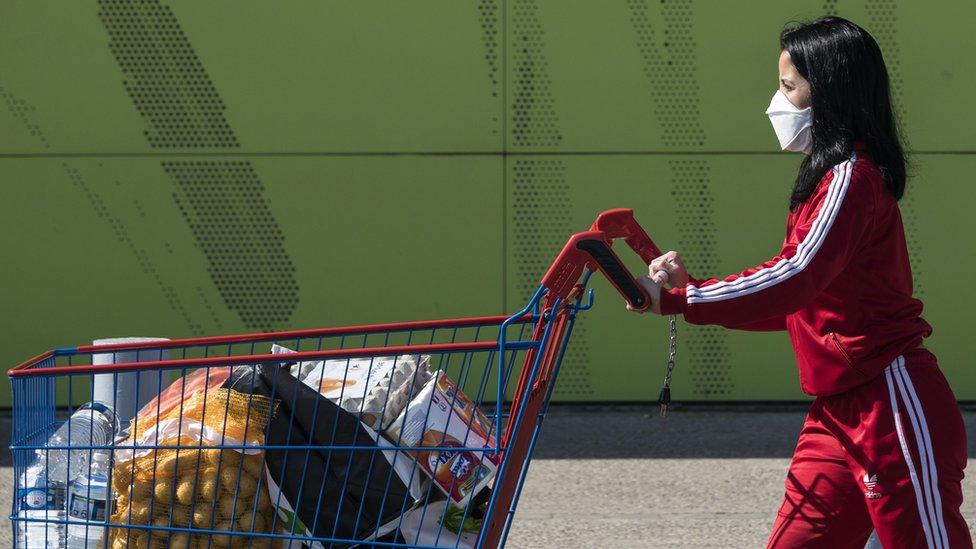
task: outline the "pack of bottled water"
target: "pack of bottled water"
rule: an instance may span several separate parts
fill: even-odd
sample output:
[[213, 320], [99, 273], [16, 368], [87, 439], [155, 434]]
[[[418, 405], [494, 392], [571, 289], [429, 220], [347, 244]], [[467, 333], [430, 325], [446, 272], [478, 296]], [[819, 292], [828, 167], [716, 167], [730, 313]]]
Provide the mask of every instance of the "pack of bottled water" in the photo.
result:
[[18, 482], [18, 490], [17, 497], [20, 503], [20, 517], [28, 521], [17, 523], [18, 547], [39, 548], [56, 548], [63, 547], [62, 525], [45, 522], [52, 520], [61, 520], [63, 516], [65, 491], [62, 486], [58, 486], [56, 481], [49, 483], [43, 462], [35, 462], [24, 472]]
[[110, 454], [108, 450], [97, 450], [90, 447], [110, 445], [120, 429], [119, 421], [111, 406], [103, 402], [96, 401], [78, 408], [72, 415], [48, 440], [45, 448], [36, 450], [36, 459], [18, 479], [19, 518], [26, 519], [17, 522], [17, 546], [31, 549], [68, 547], [72, 549], [102, 546], [105, 528], [94, 524], [64, 526], [64, 520], [104, 522], [111, 510], [110, 491], [106, 483], [110, 466]]

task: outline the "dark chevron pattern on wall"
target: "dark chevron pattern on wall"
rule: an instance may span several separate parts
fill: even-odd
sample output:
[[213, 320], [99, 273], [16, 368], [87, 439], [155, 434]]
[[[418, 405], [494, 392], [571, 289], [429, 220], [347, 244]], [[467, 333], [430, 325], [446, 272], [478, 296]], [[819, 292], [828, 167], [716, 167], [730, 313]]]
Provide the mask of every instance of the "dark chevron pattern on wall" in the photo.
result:
[[[82, 194], [86, 202], [90, 205], [96, 216], [107, 223], [118, 242], [129, 250], [135, 258], [142, 272], [154, 282], [169, 306], [183, 321], [191, 333], [202, 333], [203, 327], [189, 312], [181, 299], [179, 292], [171, 285], [159, 271], [158, 266], [149, 252], [133, 239], [125, 222], [107, 206], [102, 194], [88, 182], [76, 165], [63, 160], [60, 165], [73, 187]], [[36, 106], [0, 85], [0, 98], [14, 116], [23, 123], [23, 129], [45, 149], [51, 149], [50, 142], [35, 116]], [[221, 323], [215, 316], [202, 289], [197, 288], [198, 296], [214, 317], [214, 325], [220, 327]]]
[[[209, 264], [211, 278], [228, 307], [237, 313], [248, 329], [268, 330], [286, 326], [298, 302], [299, 293], [293, 265], [284, 245], [284, 237], [268, 205], [264, 186], [250, 162], [245, 160], [234, 162], [194, 161], [162, 164], [175, 186], [174, 197]], [[123, 85], [146, 124], [145, 136], [152, 148], [170, 150], [237, 149], [240, 145], [224, 114], [225, 105], [171, 9], [157, 1], [123, 2], [99, 0], [99, 16], [108, 33], [109, 46], [124, 76]]]
[[44, 132], [39, 125], [34, 119], [32, 113], [36, 110], [36, 106], [22, 98], [18, 97], [12, 92], [0, 85], [0, 99], [6, 106], [14, 117], [22, 122], [24, 129], [46, 149], [50, 149], [50, 144]]
[[[631, 15], [631, 24], [636, 35], [638, 48], [644, 60], [643, 71], [648, 80], [653, 109], [664, 144], [668, 147], [700, 147], [705, 145], [706, 137], [702, 128], [700, 118], [695, 43], [693, 32], [693, 2], [689, 0], [674, 0], [660, 5], [656, 2], [649, 4], [647, 0], [627, 0]], [[661, 10], [660, 18], [654, 18], [647, 13], [651, 5]], [[660, 21], [656, 26], [652, 20]]]
[[[495, 0], [480, 0], [478, 4], [479, 23], [482, 29], [486, 63], [488, 68], [489, 89], [492, 97], [496, 99], [499, 95], [500, 82], [499, 78], [500, 66], [500, 17], [499, 2]], [[493, 116], [489, 126], [493, 135], [500, 135], [500, 120], [498, 116]]]
[[[83, 195], [94, 211], [96, 216], [102, 219], [107, 223], [118, 242], [130, 251], [135, 257], [142, 272], [152, 280], [160, 290], [170, 308], [179, 315], [191, 333], [202, 333], [203, 327], [199, 321], [193, 317], [186, 307], [179, 292], [170, 284], [160, 272], [159, 266], [153, 258], [152, 254], [142, 247], [130, 234], [129, 229], [119, 216], [114, 213], [112, 208], [108, 207], [101, 193], [90, 185], [79, 169], [70, 165], [66, 162], [62, 162], [61, 166], [73, 186]], [[201, 296], [189, 298], [193, 300]], [[207, 298], [203, 295], [204, 303]]]
[[[512, 242], [519, 301], [528, 301], [552, 260], [553, 255], [576, 229], [572, 224], [572, 201], [566, 176], [566, 164], [560, 157], [548, 159], [517, 158], [509, 167], [509, 215], [513, 236]], [[507, 4], [512, 11], [509, 21], [512, 26], [507, 52], [515, 70], [509, 73], [509, 78], [514, 78], [512, 97], [507, 101], [511, 106], [509, 133], [515, 147], [543, 147], [560, 146], [562, 139], [545, 49], [545, 31], [539, 16], [539, 6], [535, 0], [510, 0]], [[559, 397], [572, 400], [585, 399], [593, 394], [590, 376], [590, 359], [585, 315], [579, 317], [574, 328], [574, 344], [567, 349], [561, 366], [560, 381], [555, 390]]]
[[552, 92], [547, 59], [545, 53], [545, 32], [538, 15], [539, 8], [535, 1], [528, 0], [511, 0], [510, 5], [512, 10], [511, 23], [513, 27], [509, 49], [515, 68], [514, 92], [510, 100], [513, 110], [511, 136], [517, 146], [558, 146], [563, 138], [558, 126], [559, 121]]
[[[894, 0], [866, 0], [865, 4], [872, 33], [882, 50], [889, 76], [893, 106], [900, 123], [906, 116], [905, 101], [903, 97], [903, 85], [897, 28], [898, 18], [898, 2]], [[918, 216], [916, 202], [915, 181], [909, 176], [904, 197], [899, 203], [903, 221], [913, 274], [915, 296], [923, 296], [921, 248], [921, 240], [918, 233]]]
[[248, 326], [266, 330], [286, 325], [297, 303], [298, 287], [294, 280], [294, 268], [284, 251], [283, 238], [268, 208], [259, 206], [255, 199], [261, 193], [261, 184], [249, 161], [167, 161], [162, 163], [164, 171], [178, 183], [180, 190], [173, 195], [192, 232], [206, 243], [204, 249], [210, 263], [209, 272], [225, 302], [238, 313]]
[[[668, 160], [671, 171], [673, 186], [671, 192], [679, 236], [678, 244], [691, 274], [704, 278], [725, 275], [718, 272], [718, 255], [716, 251], [717, 230], [713, 221], [715, 214], [715, 203], [710, 187], [710, 166], [707, 160], [700, 159]], [[687, 344], [691, 377], [694, 383], [693, 393], [700, 398], [718, 397], [729, 394], [734, 385], [731, 373], [732, 356], [727, 344], [728, 330], [717, 326], [699, 326], [685, 325], [688, 336], [680, 339]]]
[[[903, 97], [903, 85], [897, 29], [898, 17], [898, 0], [865, 0], [864, 4], [872, 34], [881, 48], [889, 75], [893, 107], [901, 124], [906, 118], [906, 109]], [[918, 215], [913, 180], [909, 177], [905, 195], [899, 204], [903, 220], [913, 274], [915, 295], [919, 297], [923, 295], [921, 249], [921, 240], [918, 233]], [[838, 10], [842, 5], [839, 0], [826, 0], [824, 6], [824, 15], [843, 16]], [[907, 151], [910, 147], [910, 143], [903, 143]]]
[[238, 148], [239, 144], [224, 115], [225, 106], [215, 87], [171, 9], [157, 1], [139, 2], [119, 2], [111, 0], [100, 0], [99, 17], [109, 33], [109, 48], [117, 60], [125, 77], [123, 84], [135, 107], [148, 125], [144, 133], [152, 148], [174, 149]]
[[[511, 244], [515, 261], [518, 303], [526, 303], [538, 287], [539, 281], [552, 263], [554, 255], [565, 243], [567, 237], [579, 229], [573, 225], [573, 206], [564, 162], [561, 158], [519, 158], [514, 161], [510, 171], [509, 198], [512, 229]], [[562, 363], [556, 393], [566, 399], [582, 399], [593, 394], [590, 376], [590, 359], [585, 314], [577, 318], [573, 334], [573, 344], [568, 347]]]
[[[672, 0], [666, 3], [650, 3], [646, 0], [627, 0], [638, 48], [644, 60], [644, 73], [648, 79], [649, 91], [664, 145], [670, 149], [694, 149], [705, 145], [706, 137], [701, 122], [696, 46], [693, 30], [695, 3], [691, 0]], [[668, 161], [671, 172], [671, 196], [676, 208], [679, 236], [677, 247], [692, 274], [701, 277], [722, 276], [717, 272], [716, 229], [712, 222], [713, 200], [710, 184], [710, 161], [704, 157], [700, 159]], [[726, 329], [713, 326], [687, 326], [688, 359], [696, 397], [706, 398], [727, 394], [734, 387], [730, 372], [731, 354], [728, 348]], [[660, 17], [654, 18], [647, 13], [652, 9], [660, 9]], [[656, 26], [652, 21], [661, 21]]]

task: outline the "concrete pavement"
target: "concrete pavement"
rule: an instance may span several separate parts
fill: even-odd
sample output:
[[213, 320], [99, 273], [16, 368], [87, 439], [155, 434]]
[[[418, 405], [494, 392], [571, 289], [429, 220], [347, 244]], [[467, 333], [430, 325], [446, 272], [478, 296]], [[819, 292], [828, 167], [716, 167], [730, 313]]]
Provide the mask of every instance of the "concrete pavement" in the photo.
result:
[[[679, 408], [662, 421], [655, 406], [602, 408], [555, 407], [548, 416], [509, 538], [510, 548], [753, 548], [764, 547], [783, 494], [783, 483], [805, 412], [804, 406], [706, 407]], [[976, 413], [966, 412], [970, 459], [965, 487], [965, 515], [972, 531], [976, 531], [976, 450]]]

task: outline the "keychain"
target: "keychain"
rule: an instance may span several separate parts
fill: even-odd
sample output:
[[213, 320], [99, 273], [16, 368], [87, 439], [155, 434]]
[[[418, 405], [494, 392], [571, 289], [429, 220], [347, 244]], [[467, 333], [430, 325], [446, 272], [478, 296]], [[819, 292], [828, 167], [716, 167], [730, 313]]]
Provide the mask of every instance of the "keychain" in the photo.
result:
[[661, 406], [661, 416], [665, 418], [671, 399], [670, 388], [673, 370], [675, 366], [676, 350], [677, 339], [676, 332], [676, 315], [670, 315], [669, 325], [670, 323], [669, 351], [666, 372], [662, 389], [660, 393], [658, 401]]
[[[676, 325], [676, 315], [670, 315], [669, 320], [669, 351], [665, 377], [658, 401], [661, 407], [661, 416], [665, 418], [671, 399], [670, 388], [673, 370], [675, 366], [677, 340]], [[658, 271], [654, 277], [654, 281], [662, 286], [669, 280], [669, 274], [665, 271]]]

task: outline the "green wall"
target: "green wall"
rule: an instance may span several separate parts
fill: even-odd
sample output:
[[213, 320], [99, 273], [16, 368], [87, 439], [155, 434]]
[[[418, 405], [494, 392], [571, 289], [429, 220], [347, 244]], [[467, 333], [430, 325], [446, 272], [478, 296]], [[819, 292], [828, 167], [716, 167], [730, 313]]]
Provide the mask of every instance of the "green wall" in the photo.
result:
[[[970, 116], [959, 115], [976, 87], [976, 61], [958, 52], [974, 51], [975, 3], [959, 1], [938, 10], [907, 0], [758, 1], [530, 0], [381, 2], [149, 1], [5, 1], [0, 4], [0, 247], [6, 254], [0, 277], [0, 359], [8, 366], [48, 348], [125, 335], [185, 336], [512, 312], [521, 306], [568, 235], [589, 225], [598, 210], [631, 206], [660, 246], [681, 251], [697, 276], [721, 276], [759, 263], [777, 252], [785, 229], [786, 199], [800, 156], [781, 152], [763, 111], [776, 88], [777, 34], [784, 22], [835, 12], [868, 27], [884, 49], [915, 170], [903, 208], [919, 297], [936, 332], [929, 340], [960, 399], [976, 400], [976, 375], [964, 346], [973, 294], [953, 292], [942, 281], [960, 281], [976, 266], [976, 254], [963, 236], [976, 234], [975, 216], [962, 213], [971, 198], [976, 146]], [[648, 400], [656, 398], [668, 341], [664, 319], [633, 316], [603, 280], [596, 282], [598, 305], [580, 321], [555, 394], [562, 400]], [[787, 335], [744, 333], [681, 324], [675, 398], [685, 400], [792, 400], [801, 398]], [[2, 386], [0, 404], [9, 402], [9, 388]]]

